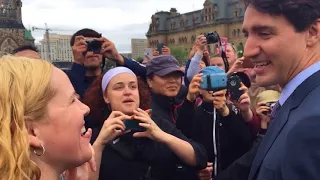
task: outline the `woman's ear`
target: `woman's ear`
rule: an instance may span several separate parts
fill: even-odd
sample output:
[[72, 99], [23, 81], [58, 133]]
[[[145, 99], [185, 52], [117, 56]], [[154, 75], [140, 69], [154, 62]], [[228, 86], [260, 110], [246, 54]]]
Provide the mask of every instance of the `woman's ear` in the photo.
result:
[[110, 101], [108, 97], [106, 96], [108, 95], [103, 94], [103, 98], [106, 104], [110, 104]]
[[149, 78], [147, 78], [147, 82], [150, 89], [152, 89], [152, 87], [153, 81]]
[[29, 146], [34, 149], [37, 149], [41, 148], [42, 144], [43, 144], [41, 140], [38, 138], [39, 134], [37, 130], [32, 124], [29, 124], [27, 125], [28, 133]]

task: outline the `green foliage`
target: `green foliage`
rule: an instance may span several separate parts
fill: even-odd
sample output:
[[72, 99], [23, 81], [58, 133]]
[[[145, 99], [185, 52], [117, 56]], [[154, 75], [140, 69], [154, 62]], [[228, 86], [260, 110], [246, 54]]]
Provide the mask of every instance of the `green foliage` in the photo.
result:
[[244, 49], [243, 43], [240, 43], [237, 47], [237, 54], [239, 58], [242, 57], [243, 57]]
[[185, 63], [188, 59], [188, 53], [190, 52], [185, 51], [185, 49], [181, 47], [168, 47], [172, 50], [171, 51], [172, 56], [173, 56], [178, 60], [180, 65], [186, 64]]
[[138, 61], [142, 61], [143, 59], [143, 57], [141, 56], [139, 56], [134, 60]]

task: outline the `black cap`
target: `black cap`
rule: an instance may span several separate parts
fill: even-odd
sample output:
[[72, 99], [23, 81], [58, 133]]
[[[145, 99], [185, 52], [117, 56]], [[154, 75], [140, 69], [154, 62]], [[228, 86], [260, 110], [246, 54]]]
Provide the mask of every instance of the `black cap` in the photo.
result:
[[180, 72], [183, 76], [184, 74], [185, 73], [181, 70], [177, 60], [173, 56], [169, 55], [163, 55], [155, 57], [146, 64], [147, 74], [147, 76], [154, 74], [159, 76], [162, 77], [167, 75], [173, 72]]

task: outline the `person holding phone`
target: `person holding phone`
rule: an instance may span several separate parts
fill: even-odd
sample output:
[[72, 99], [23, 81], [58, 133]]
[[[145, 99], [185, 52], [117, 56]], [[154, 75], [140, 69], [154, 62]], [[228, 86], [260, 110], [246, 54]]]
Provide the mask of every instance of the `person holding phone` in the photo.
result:
[[[200, 89], [200, 85], [202, 81], [202, 76], [205, 75], [210, 74], [210, 68], [205, 68], [201, 73], [195, 76], [191, 82], [186, 100], [185, 102], [179, 110], [177, 126], [186, 136], [202, 144], [206, 148], [209, 161], [207, 164], [207, 168], [198, 172], [198, 176], [200, 180], [209, 180], [216, 177], [219, 173], [225, 169], [234, 161], [250, 149], [253, 141], [253, 137], [249, 128], [242, 119], [240, 113], [233, 112], [231, 104], [227, 104], [226, 94], [227, 90], [222, 90], [214, 92]], [[203, 101], [198, 107], [194, 108], [194, 104], [196, 99], [201, 94]], [[246, 93], [240, 98], [240, 103], [248, 101], [248, 97]], [[247, 88], [242, 84], [241, 90], [246, 92]]]
[[190, 167], [197, 169], [202, 169], [206, 167], [207, 159], [205, 149], [199, 144], [187, 138], [172, 124], [167, 120], [159, 118], [151, 118], [148, 112], [139, 109], [139, 93], [136, 75], [130, 69], [123, 67], [118, 67], [110, 70], [94, 82], [93, 87], [86, 93], [84, 101], [91, 109], [90, 114], [94, 114], [96, 119], [101, 121], [101, 127], [98, 129], [93, 129], [93, 136], [92, 140], [97, 164], [97, 172], [92, 174], [92, 179], [111, 179], [115, 180], [130, 179], [137, 180], [142, 178], [169, 179], [175, 178], [176, 164], [183, 163]]

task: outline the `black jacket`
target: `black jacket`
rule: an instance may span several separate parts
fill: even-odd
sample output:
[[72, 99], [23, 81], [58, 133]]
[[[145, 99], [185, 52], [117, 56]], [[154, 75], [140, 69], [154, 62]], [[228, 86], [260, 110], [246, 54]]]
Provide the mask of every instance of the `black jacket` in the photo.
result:
[[174, 98], [167, 97], [159, 94], [151, 93], [152, 99], [152, 103], [151, 107], [152, 111], [152, 117], [155, 118], [160, 118], [158, 117], [165, 119], [174, 124], [176, 124], [176, 123], [178, 116], [178, 111], [179, 109], [182, 105], [186, 96], [188, 89], [184, 86], [182, 85], [177, 96]]
[[218, 173], [227, 168], [234, 161], [240, 157], [250, 149], [252, 145], [253, 141], [253, 137], [250, 130], [247, 126], [242, 119], [240, 115], [233, 111], [229, 106], [230, 112], [229, 116], [223, 117], [218, 113], [216, 113], [215, 128], [215, 141], [216, 153], [214, 153], [214, 143], [213, 132], [214, 120], [213, 105], [210, 103], [203, 102], [200, 106], [195, 109], [194, 104], [186, 99], [184, 103], [179, 110], [179, 112], [177, 124], [177, 128], [181, 130], [186, 136], [201, 144], [206, 148], [209, 161], [214, 163], [217, 158], [217, 163], [216, 168]]
[[[165, 145], [148, 139], [142, 138], [138, 139], [129, 134], [125, 136], [120, 137], [120, 140], [116, 140], [108, 144], [103, 151], [100, 169], [100, 175], [99, 179], [126, 180], [128, 179], [133, 180], [138, 180], [143, 179], [146, 177], [151, 177], [157, 180], [182, 180], [181, 176], [177, 172], [177, 166], [183, 165], [181, 166], [188, 167]], [[207, 155], [203, 146], [187, 138], [170, 122], [161, 118], [153, 118], [154, 122], [164, 131], [190, 143], [194, 149], [196, 154], [197, 164], [193, 169], [202, 169], [206, 167], [207, 159]], [[93, 132], [92, 142], [96, 139], [100, 129], [94, 129]]]

